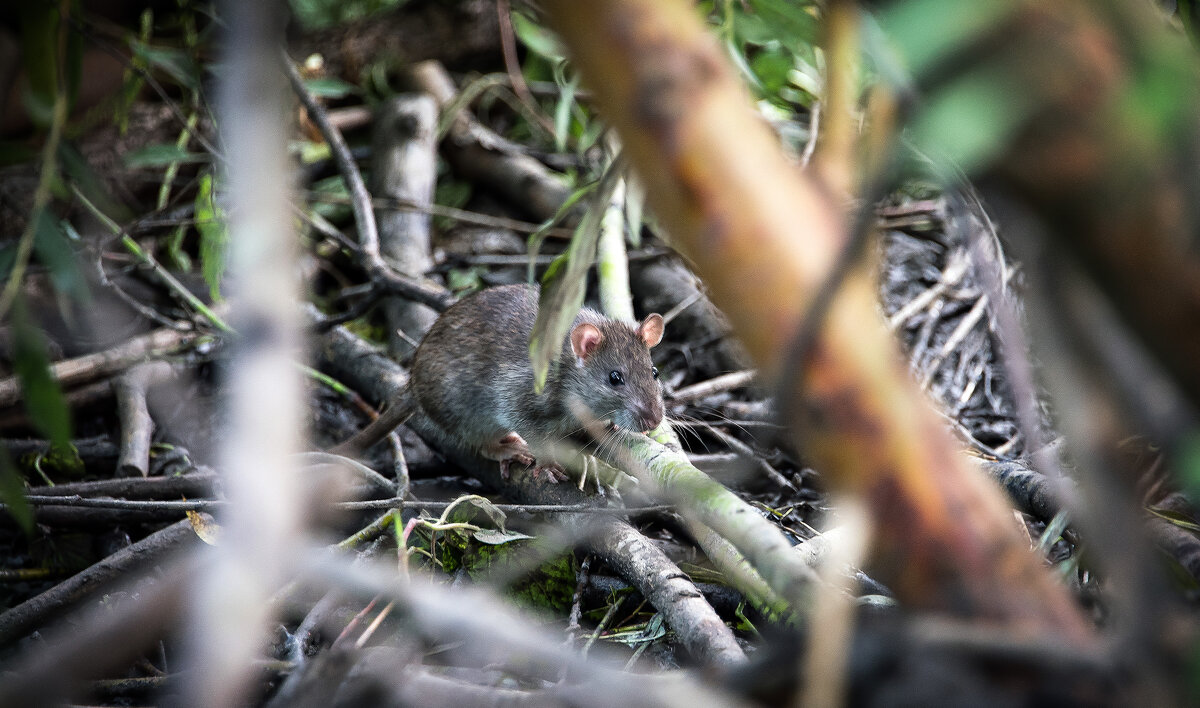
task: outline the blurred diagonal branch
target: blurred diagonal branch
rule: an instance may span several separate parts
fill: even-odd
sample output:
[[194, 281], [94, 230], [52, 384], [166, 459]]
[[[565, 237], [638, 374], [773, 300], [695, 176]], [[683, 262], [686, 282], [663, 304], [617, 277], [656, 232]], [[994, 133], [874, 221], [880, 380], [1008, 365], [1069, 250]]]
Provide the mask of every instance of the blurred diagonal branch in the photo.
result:
[[[745, 90], [687, 3], [626, 0], [581, 4], [559, 1], [545, 3], [602, 110], [618, 131], [632, 163], [647, 184], [649, 200], [677, 246], [691, 258], [757, 363], [773, 377], [789, 364], [782, 357], [817, 289], [834, 263], [846, 233], [838, 207], [782, 157], [777, 140], [750, 109]], [[955, 444], [909, 377], [877, 312], [873, 287], [863, 276], [851, 276], [833, 304], [803, 380], [807, 420], [796, 432], [833, 487], [863, 496], [878, 530], [876, 549], [882, 577], [907, 604], [1008, 622], [1016, 631], [1053, 632], [1077, 642], [1092, 635], [1066, 593], [1027, 550], [997, 489], [957, 451]]]

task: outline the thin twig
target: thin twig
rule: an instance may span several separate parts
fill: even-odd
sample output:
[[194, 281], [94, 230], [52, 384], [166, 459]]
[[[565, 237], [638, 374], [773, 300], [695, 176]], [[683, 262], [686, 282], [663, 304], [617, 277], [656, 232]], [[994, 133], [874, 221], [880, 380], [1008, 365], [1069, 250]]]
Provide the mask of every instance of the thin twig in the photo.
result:
[[525, 106], [527, 111], [548, 134], [554, 135], [554, 125], [542, 112], [524, 80], [518, 61], [509, 0], [497, 0], [498, 25], [501, 37], [501, 47], [506, 71], [514, 93]]
[[[547, 227], [543, 224], [539, 224], [506, 217], [489, 215], [444, 205], [432, 204], [425, 205], [399, 199], [384, 197], [372, 197], [369, 204], [376, 210], [392, 209], [418, 211], [468, 224], [514, 231], [523, 234], [539, 233], [561, 239], [570, 239], [573, 234], [573, 229], [562, 227]], [[311, 200], [329, 204], [352, 205], [352, 198], [311, 191], [306, 194]]]
[[[212, 511], [227, 506], [227, 501], [214, 499], [194, 499], [179, 501], [136, 500], [84, 497], [77, 494], [69, 495], [42, 495], [28, 495], [27, 502], [35, 508], [46, 506], [161, 512]], [[625, 507], [601, 507], [585, 503], [575, 504], [492, 504], [491, 506], [507, 513], [526, 514], [562, 512], [622, 515], [665, 512], [674, 509], [671, 505], [649, 505]], [[443, 511], [455, 502], [427, 501], [414, 501], [396, 497], [386, 499], [340, 502], [332, 504], [333, 508], [346, 511], [357, 511], [407, 509], [422, 509], [430, 511]], [[0, 509], [6, 509], [6, 505], [0, 504]]]
[[72, 185], [72, 191], [92, 214], [115, 236], [120, 237], [122, 243], [128, 251], [153, 270], [156, 275], [177, 295], [220, 330], [227, 333], [233, 333], [232, 328], [212, 309], [197, 297], [172, 274], [158, 263], [153, 254], [143, 248], [129, 235], [127, 230], [116, 223], [87, 198], [77, 186]]
[[126, 547], [44, 592], [0, 614], [0, 647], [5, 645], [32, 630], [65, 607], [102, 588], [108, 583], [124, 576], [134, 570], [163, 557], [171, 550], [197, 539], [189, 521], [182, 520]]
[[[123, 370], [143, 361], [164, 356], [190, 346], [203, 336], [197, 332], [185, 332], [169, 329], [159, 329], [134, 338], [110, 349], [54, 363], [50, 368], [51, 375], [61, 386], [69, 387]], [[22, 399], [22, 389], [16, 376], [0, 380], [0, 407], [11, 405]]]
[[671, 393], [669, 397], [671, 403], [685, 403], [701, 399], [716, 394], [751, 385], [757, 379], [757, 370], [748, 369], [720, 375], [704, 381], [680, 388]]

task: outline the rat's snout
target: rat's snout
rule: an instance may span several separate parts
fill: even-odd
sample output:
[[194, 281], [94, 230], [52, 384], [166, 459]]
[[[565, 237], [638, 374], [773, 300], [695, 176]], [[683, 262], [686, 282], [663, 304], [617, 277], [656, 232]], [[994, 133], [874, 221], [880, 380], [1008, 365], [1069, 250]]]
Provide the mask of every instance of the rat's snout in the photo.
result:
[[636, 404], [630, 407], [630, 411], [635, 423], [635, 429], [644, 432], [648, 432], [657, 427], [662, 421], [664, 414], [664, 410], [663, 403], [659, 400], [650, 400], [652, 401]]

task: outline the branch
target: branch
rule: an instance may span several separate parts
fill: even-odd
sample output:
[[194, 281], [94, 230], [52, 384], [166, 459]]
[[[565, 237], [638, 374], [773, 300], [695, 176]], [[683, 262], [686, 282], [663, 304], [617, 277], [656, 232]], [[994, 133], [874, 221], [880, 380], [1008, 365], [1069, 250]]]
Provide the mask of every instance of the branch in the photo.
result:
[[[647, 186], [649, 201], [677, 247], [691, 259], [767, 379], [778, 377], [790, 363], [783, 359], [847, 238], [847, 226], [824, 192], [784, 158], [775, 136], [754, 111], [743, 86], [689, 3], [680, 1], [614, 0], [586, 3], [552, 0], [544, 4], [604, 114], [618, 131], [627, 156]], [[794, 410], [807, 411], [803, 421], [793, 421], [793, 432], [833, 489], [861, 496], [871, 511], [880, 576], [906, 604], [1009, 623], [1014, 631], [1053, 632], [1082, 643], [1093, 635], [1071, 598], [1031, 554], [998, 490], [969, 463], [910, 377], [878, 313], [874, 288], [864, 273], [852, 273], [831, 305], [799, 382]]]

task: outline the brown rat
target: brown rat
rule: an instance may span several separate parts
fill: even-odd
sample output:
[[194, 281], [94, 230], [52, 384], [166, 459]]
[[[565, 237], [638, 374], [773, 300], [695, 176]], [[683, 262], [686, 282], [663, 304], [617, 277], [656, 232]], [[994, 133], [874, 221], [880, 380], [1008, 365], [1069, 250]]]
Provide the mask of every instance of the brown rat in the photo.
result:
[[[437, 427], [443, 444], [499, 461], [506, 477], [510, 463], [534, 464], [533, 449], [566, 437], [584, 426], [571, 410], [581, 403], [593, 418], [630, 430], [647, 431], [658, 426], [664, 415], [663, 393], [648, 351], [662, 339], [663, 317], [652, 313], [636, 326], [611, 319], [586, 307], [579, 312], [541, 394], [536, 394], [528, 344], [537, 314], [538, 290], [530, 285], [514, 285], [488, 289], [464, 298], [443, 313], [422, 341], [413, 358], [409, 387], [414, 402]], [[391, 430], [407, 410], [385, 415], [339, 449], [352, 448], [377, 426]], [[555, 465], [540, 465], [534, 470], [547, 469], [550, 481], [558, 481]]]

